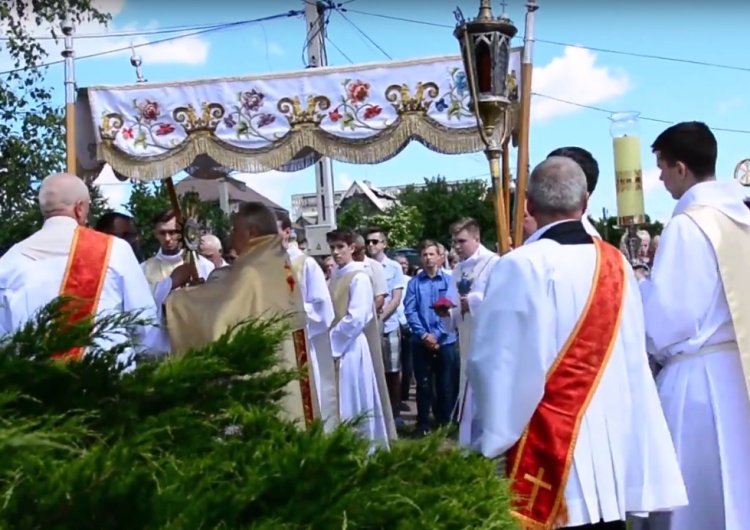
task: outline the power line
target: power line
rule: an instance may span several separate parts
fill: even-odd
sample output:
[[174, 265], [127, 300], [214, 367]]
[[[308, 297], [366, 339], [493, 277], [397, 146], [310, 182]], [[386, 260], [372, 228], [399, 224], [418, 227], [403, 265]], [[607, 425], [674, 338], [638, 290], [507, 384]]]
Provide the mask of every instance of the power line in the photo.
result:
[[[228, 23], [214, 23], [212, 24], [186, 25], [180, 26], [171, 26], [160, 28], [114, 32], [108, 33], [84, 33], [76, 34], [75, 39], [80, 40], [111, 38], [119, 38], [158, 35], [213, 28], [226, 25]], [[35, 41], [56, 41], [61, 40], [60, 37], [48, 36], [31, 36]], [[0, 41], [10, 41], [14, 37], [0, 37]]]
[[[453, 26], [417, 20], [394, 16], [363, 12], [363, 11], [342, 8], [338, 11], [345, 11], [391, 20], [443, 28], [453, 28]], [[613, 115], [614, 111], [607, 109], [566, 100], [545, 94], [533, 93], [534, 96], [585, 109], [592, 110]], [[671, 60], [677, 62], [685, 62], [690, 64], [722, 68], [737, 69], [743, 68], [710, 63], [699, 63], [701, 62], [669, 58], [658, 56], [648, 56], [641, 54], [633, 54], [626, 52], [611, 52], [625, 55], [629, 55], [664, 60]], [[735, 129], [716, 127], [711, 127], [712, 131], [742, 134], [750, 134], [750, 130]], [[548, 42], [552, 44], [577, 47], [594, 51], [609, 52], [609, 50], [589, 48], [585, 46], [577, 45], [572, 45], [550, 41], [544, 41], [536, 38], [534, 42]], [[675, 123], [674, 121], [644, 116], [639, 116], [640, 120], [671, 125]], [[750, 71], [750, 68], [744, 70]]]
[[345, 52], [330, 39], [330, 37], [326, 36], [326, 39], [329, 44], [346, 60], [351, 64], [355, 64], [354, 63]]
[[[213, 26], [203, 29], [157, 40], [114, 49], [106, 50], [99, 52], [78, 57], [76, 57], [76, 61], [80, 60], [93, 58], [128, 51], [132, 48], [137, 48], [169, 42], [189, 37], [232, 28], [261, 23], [286, 18], [296, 17], [305, 14], [300, 10], [291, 10], [285, 13], [252, 19]], [[2, 72], [0, 72], [0, 76], [6, 75], [28, 70], [43, 68], [64, 63], [64, 60], [59, 60], [32, 67], [22, 67]]]
[[[610, 114], [610, 115], [615, 113], [615, 111], [595, 106], [574, 102], [543, 94], [532, 92], [532, 95], [538, 97], [577, 107], [600, 112]], [[676, 123], [675, 121], [639, 115], [638, 119], [644, 121], [672, 125]], [[742, 134], [750, 134], [750, 130], [736, 129], [716, 127], [710, 127], [712, 131]]]
[[[567, 43], [540, 39], [535, 37], [535, 42], [552, 45], [578, 48], [597, 52], [655, 60], [687, 64], [695, 66], [700, 66], [739, 71], [750, 72], [750, 67], [744, 67], [719, 63], [648, 54], [601, 48], [584, 45]], [[450, 25], [419, 20], [411, 19], [403, 17], [373, 13], [352, 9], [342, 8], [343, 11], [387, 20], [396, 21], [446, 29], [454, 29], [454, 26]]]
[[372, 45], [378, 50], [389, 60], [393, 60], [393, 57], [386, 51], [365, 32], [350, 19], [345, 14], [346, 8], [337, 8], [336, 11], [339, 15], [355, 29], [359, 35]]

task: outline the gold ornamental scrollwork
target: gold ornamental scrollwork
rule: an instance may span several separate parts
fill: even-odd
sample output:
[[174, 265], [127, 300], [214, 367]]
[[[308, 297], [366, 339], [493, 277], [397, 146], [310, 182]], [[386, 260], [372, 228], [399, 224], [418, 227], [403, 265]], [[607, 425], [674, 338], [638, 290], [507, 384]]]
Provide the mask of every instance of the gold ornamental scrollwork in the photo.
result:
[[226, 112], [222, 104], [205, 102], [201, 106], [199, 114], [191, 103], [186, 106], [175, 108], [172, 114], [174, 120], [184, 128], [188, 135], [200, 132], [207, 132], [211, 133], [215, 132]]
[[439, 96], [440, 91], [438, 85], [432, 82], [418, 82], [413, 93], [412, 93], [408, 84], [394, 85], [389, 86], [385, 91], [385, 96], [399, 115], [407, 113], [427, 113], [435, 98]]
[[122, 114], [118, 113], [104, 113], [99, 126], [99, 134], [101, 139], [106, 142], [113, 142], [122, 128], [125, 121]]
[[306, 106], [304, 109], [301, 100], [298, 96], [281, 98], [277, 104], [278, 111], [285, 116], [293, 130], [297, 130], [304, 127], [318, 127], [326, 116], [326, 111], [331, 108], [331, 102], [329, 98], [321, 95], [312, 95], [307, 97]]

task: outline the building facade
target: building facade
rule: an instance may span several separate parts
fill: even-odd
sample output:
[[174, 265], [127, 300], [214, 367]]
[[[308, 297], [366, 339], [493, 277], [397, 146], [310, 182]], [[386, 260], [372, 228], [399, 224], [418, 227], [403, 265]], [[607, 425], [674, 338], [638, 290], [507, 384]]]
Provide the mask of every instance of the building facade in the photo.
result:
[[[368, 206], [365, 211], [376, 213], [383, 212], [392, 206], [398, 203], [398, 195], [408, 187], [419, 188], [425, 187], [424, 183], [377, 187], [367, 180], [353, 182], [347, 190], [339, 190], [334, 192], [334, 199], [337, 211], [341, 208], [346, 206], [353, 201], [363, 201]], [[315, 193], [292, 194], [291, 201], [291, 216], [294, 223], [302, 228], [308, 225], [317, 223], [317, 197]], [[450, 187], [454, 187], [465, 181], [455, 181], [446, 183]]]

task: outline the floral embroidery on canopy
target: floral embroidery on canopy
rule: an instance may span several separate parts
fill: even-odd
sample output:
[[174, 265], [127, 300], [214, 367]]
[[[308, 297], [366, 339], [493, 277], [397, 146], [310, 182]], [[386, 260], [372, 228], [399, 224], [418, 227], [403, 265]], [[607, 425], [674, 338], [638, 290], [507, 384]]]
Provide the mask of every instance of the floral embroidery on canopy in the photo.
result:
[[[246, 172], [260, 172], [276, 169], [295, 171], [312, 165], [322, 156], [349, 163], [378, 163], [397, 155], [410, 140], [417, 140], [433, 151], [449, 154], [475, 152], [484, 149], [476, 130], [476, 121], [470, 109], [470, 99], [466, 76], [459, 57], [438, 58], [341, 68], [314, 69], [285, 74], [176, 83], [145, 83], [116, 87], [93, 87], [80, 90], [77, 103], [78, 127], [79, 160], [85, 171], [96, 172], [102, 163], [109, 163], [119, 175], [139, 179], [161, 179], [175, 174], [199, 160], [209, 160], [223, 167]], [[520, 54], [515, 49], [511, 56], [509, 75], [512, 96], [519, 93], [515, 72], [520, 70]]]

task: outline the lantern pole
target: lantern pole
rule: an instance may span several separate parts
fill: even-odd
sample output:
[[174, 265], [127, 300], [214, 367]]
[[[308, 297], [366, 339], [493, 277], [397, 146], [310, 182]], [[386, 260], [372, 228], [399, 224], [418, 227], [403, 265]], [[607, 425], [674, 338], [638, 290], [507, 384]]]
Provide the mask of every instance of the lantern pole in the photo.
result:
[[476, 117], [479, 134], [486, 147], [484, 152], [488, 159], [493, 190], [498, 253], [505, 254], [510, 250], [509, 206], [506, 202], [503, 181], [504, 173], [501, 166], [503, 151], [508, 148], [506, 141], [512, 133], [512, 113], [510, 108], [509, 87], [507, 82], [509, 61], [511, 52], [510, 41], [518, 32], [504, 11], [500, 17], [493, 16], [490, 0], [481, 0], [477, 18], [466, 21], [460, 9], [455, 10], [457, 25], [454, 34], [460, 44], [472, 110]]
[[75, 131], [75, 93], [76, 89], [75, 70], [75, 63], [74, 38], [75, 26], [70, 12], [67, 12], [61, 24], [61, 29], [64, 36], [64, 47], [62, 54], [64, 59], [65, 111], [65, 130], [66, 152], [66, 171], [71, 174], [76, 174], [77, 170], [76, 142]]
[[529, 172], [529, 143], [531, 99], [533, 64], [533, 56], [535, 13], [539, 8], [536, 0], [527, 0], [526, 9], [524, 43], [522, 55], [521, 76], [521, 87], [518, 132], [518, 146], [516, 180], [516, 190], [514, 220], [514, 236], [513, 241], [517, 247], [523, 242], [523, 223], [526, 207], [526, 194]]

